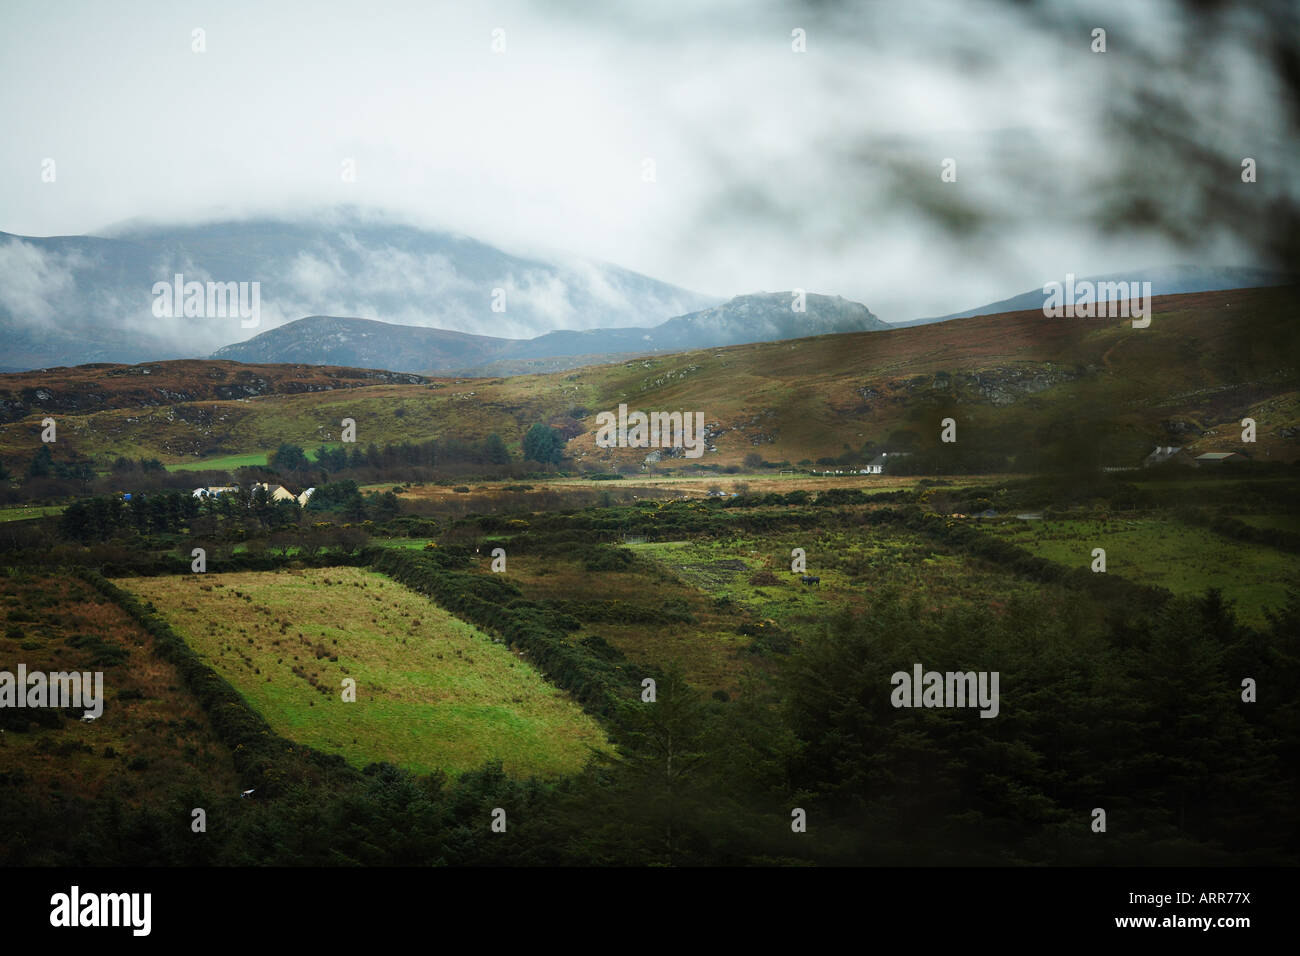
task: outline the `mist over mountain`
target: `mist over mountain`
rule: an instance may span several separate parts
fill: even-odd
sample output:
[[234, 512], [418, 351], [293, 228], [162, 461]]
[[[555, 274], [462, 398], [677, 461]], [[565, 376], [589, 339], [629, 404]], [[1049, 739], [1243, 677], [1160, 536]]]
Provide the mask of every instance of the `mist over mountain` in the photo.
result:
[[[106, 361], [129, 362], [204, 355], [224, 345], [311, 315], [346, 315], [453, 332], [526, 338], [557, 329], [657, 325], [667, 318], [714, 304], [717, 300], [614, 266], [577, 258], [514, 254], [467, 237], [345, 215], [313, 221], [260, 219], [175, 227], [131, 225], [104, 236], [25, 237], [0, 232], [0, 332], [6, 344], [7, 367], [24, 368]], [[259, 283], [259, 323], [246, 327], [236, 315], [160, 316], [154, 313], [156, 283], [173, 283], [177, 273], [187, 282]]]
[[550, 371], [613, 360], [631, 354], [666, 352], [805, 337], [831, 333], [868, 331], [889, 328], [864, 305], [835, 296], [806, 294], [802, 311], [794, 312], [795, 296], [790, 292], [744, 294], [716, 307], [678, 316], [654, 326], [555, 331], [527, 339], [512, 339], [330, 316], [311, 316], [217, 350], [212, 357], [254, 363], [299, 363], [388, 369], [398, 371], [496, 375], [528, 371]]
[[[743, 294], [725, 303], [618, 267], [582, 259], [515, 254], [468, 237], [382, 221], [347, 208], [312, 219], [257, 219], [174, 227], [131, 222], [102, 236], [25, 237], [0, 232], [0, 336], [5, 344], [4, 367], [11, 370], [101, 362], [134, 362], [209, 356], [252, 362], [289, 362], [489, 375], [556, 370], [632, 355], [923, 324], [962, 317], [1040, 308], [1042, 289], [952, 314], [889, 325], [855, 301], [810, 293], [805, 312], [794, 312], [792, 292]], [[1285, 284], [1295, 277], [1259, 269], [1178, 266], [1080, 278], [1151, 282], [1153, 296]], [[185, 315], [182, 307], [157, 315], [157, 285], [174, 286], [178, 274], [183, 283], [258, 283], [256, 326], [237, 315]]]

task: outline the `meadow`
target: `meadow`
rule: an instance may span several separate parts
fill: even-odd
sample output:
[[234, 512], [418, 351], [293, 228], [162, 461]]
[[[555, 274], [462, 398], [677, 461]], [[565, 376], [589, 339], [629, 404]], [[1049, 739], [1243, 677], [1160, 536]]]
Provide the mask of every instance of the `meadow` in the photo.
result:
[[19, 505], [7, 507], [0, 507], [0, 523], [14, 521], [19, 521], [43, 517], [54, 514], [60, 514], [64, 509], [65, 505]]
[[192, 461], [185, 461], [166, 465], [167, 470], [173, 472], [219, 470], [231, 470], [245, 466], [262, 467], [267, 465], [268, 457], [267, 453], [248, 453], [215, 457]]
[[[1263, 625], [1266, 609], [1280, 609], [1285, 603], [1288, 589], [1298, 586], [1296, 556], [1267, 545], [1238, 541], [1157, 513], [1103, 519], [1092, 517], [1043, 521], [1001, 522], [989, 526], [988, 531], [1040, 556], [1070, 567], [1091, 567], [1094, 547], [1106, 550], [1106, 573], [1120, 575], [1138, 583], [1161, 587], [1180, 595], [1201, 594], [1211, 587], [1221, 590], [1227, 600], [1234, 602], [1239, 616], [1250, 624]], [[1257, 527], [1270, 527], [1273, 521], [1286, 521], [1286, 517], [1255, 516]]]
[[[268, 453], [248, 453], [206, 458], [193, 461], [184, 461], [166, 465], [167, 470], [173, 472], [219, 470], [231, 471], [241, 467], [265, 467], [268, 462]], [[309, 460], [316, 462], [320, 445], [304, 450]], [[337, 442], [324, 446], [328, 448], [339, 447]]]
[[[643, 554], [714, 596], [714, 600], [748, 610], [759, 620], [771, 620], [790, 630], [814, 627], [839, 610], [868, 611], [876, 599], [892, 593], [909, 593], [923, 612], [937, 613], [958, 605], [1003, 606], [1008, 599], [1020, 594], [1042, 598], [1040, 587], [1008, 577], [996, 569], [970, 559], [903, 528], [888, 526], [821, 530], [628, 545], [634, 553]], [[819, 578], [816, 584], [803, 584], [802, 574], [791, 573], [792, 551], [803, 548], [807, 575]]]
[[[546, 683], [531, 666], [481, 632], [379, 574], [352, 568], [128, 579], [123, 585], [152, 604], [200, 656], [236, 687], [281, 735], [327, 753], [341, 754], [356, 767], [384, 761], [422, 774], [442, 770], [453, 776], [497, 759], [510, 774], [549, 776], [578, 771], [594, 748], [606, 745], [600, 727], [563, 694]], [[343, 701], [344, 678], [356, 680], [355, 703]]]

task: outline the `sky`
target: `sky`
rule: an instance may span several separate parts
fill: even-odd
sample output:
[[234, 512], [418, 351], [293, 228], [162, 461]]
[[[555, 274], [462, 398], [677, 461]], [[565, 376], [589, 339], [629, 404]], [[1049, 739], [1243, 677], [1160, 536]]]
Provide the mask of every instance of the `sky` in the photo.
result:
[[[1250, 55], [1252, 25], [1222, 28], [1205, 62], [1181, 63], [1197, 28], [1170, 3], [1012, 4], [987, 0], [794, 4], [658, 0], [652, 3], [507, 2], [117, 3], [5, 0], [0, 18], [0, 230], [25, 235], [106, 234], [125, 221], [188, 223], [258, 214], [310, 219], [345, 203], [415, 225], [463, 233], [513, 252], [545, 250], [605, 261], [711, 296], [800, 288], [855, 299], [892, 322], [960, 310], [1076, 275], [1180, 263], [1268, 266], [1244, 228], [1158, 229], [1134, 216], [1117, 230], [1108, 203], [1133, 211], [1133, 183], [1177, 184], [1181, 157], [1152, 115], [1152, 132], [1167, 148], [1146, 162], [1142, 137], [1116, 120], [1148, 94], [1196, 107], [1194, 138], [1228, 157], [1221, 174], [1232, 185], [1237, 155], [1257, 157], [1265, 174], [1250, 201], [1298, 188], [1276, 173], [1297, 142], [1280, 94]], [[1092, 23], [1107, 29], [1107, 52], [1093, 52]], [[945, 159], [956, 159], [956, 181], [940, 180]], [[56, 162], [56, 182], [42, 182], [43, 163]]]

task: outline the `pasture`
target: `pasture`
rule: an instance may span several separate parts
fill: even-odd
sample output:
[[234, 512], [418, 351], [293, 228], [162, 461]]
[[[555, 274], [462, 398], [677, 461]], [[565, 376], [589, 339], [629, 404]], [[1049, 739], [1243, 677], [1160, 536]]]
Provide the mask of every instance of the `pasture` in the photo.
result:
[[[323, 751], [340, 754], [357, 767], [383, 761], [418, 772], [444, 771], [453, 776], [497, 758], [512, 776], [553, 776], [580, 770], [593, 747], [605, 747], [605, 737], [592, 718], [503, 645], [380, 574], [352, 568], [132, 578], [123, 585], [155, 605], [172, 627], [284, 736]], [[343, 700], [344, 679], [355, 680], [355, 703]]]

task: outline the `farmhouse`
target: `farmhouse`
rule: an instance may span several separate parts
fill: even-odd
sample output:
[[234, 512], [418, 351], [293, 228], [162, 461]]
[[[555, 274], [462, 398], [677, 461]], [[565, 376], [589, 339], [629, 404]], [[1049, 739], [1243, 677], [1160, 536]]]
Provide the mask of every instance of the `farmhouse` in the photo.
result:
[[1143, 461], [1143, 467], [1150, 467], [1172, 461], [1183, 464], [1191, 464], [1192, 456], [1185, 448], [1174, 446], [1157, 446]]
[[209, 486], [196, 488], [192, 493], [192, 497], [199, 498], [215, 498], [222, 494], [238, 492], [238, 486]]
[[1234, 463], [1246, 460], [1244, 456], [1234, 452], [1220, 453], [1206, 453], [1196, 456], [1193, 463], [1198, 467], [1207, 465], [1216, 466], [1227, 463]]
[[[887, 452], [883, 452], [879, 455], [870, 461], [863, 470], [862, 473], [867, 474], [883, 474], [884, 468], [888, 462], [891, 453]], [[909, 453], [899, 452], [893, 453], [895, 459], [904, 457]]]
[[258, 489], [262, 489], [266, 491], [270, 500], [274, 502], [283, 501], [299, 501], [296, 496], [281, 485], [271, 485], [268, 483], [263, 482], [261, 483], [254, 483], [251, 490], [254, 494]]

